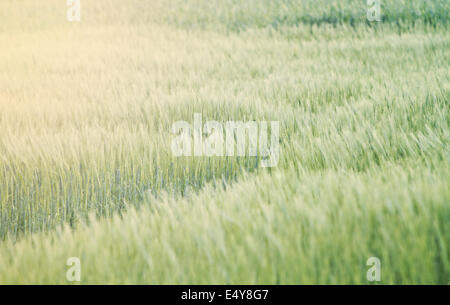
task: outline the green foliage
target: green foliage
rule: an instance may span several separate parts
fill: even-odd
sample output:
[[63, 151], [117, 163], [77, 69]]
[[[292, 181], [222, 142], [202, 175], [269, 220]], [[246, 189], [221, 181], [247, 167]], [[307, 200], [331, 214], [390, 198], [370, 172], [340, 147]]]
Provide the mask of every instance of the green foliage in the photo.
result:
[[[283, 0], [279, 1], [265, 0], [213, 0], [209, 1], [199, 0], [170, 0], [172, 10], [164, 15], [168, 23], [184, 27], [192, 28], [199, 27], [205, 29], [217, 29], [227, 31], [240, 31], [252, 28], [272, 27], [276, 29], [281, 26], [297, 26], [301, 24], [312, 25], [322, 25], [326, 24], [337, 25], [344, 25], [371, 24], [367, 19], [367, 3], [363, 0]], [[434, 27], [439, 26], [447, 27], [450, 19], [450, 3], [445, 0], [430, 1], [426, 0], [401, 1], [395, 0], [380, 0], [381, 8], [382, 22], [394, 24], [401, 28], [408, 28], [418, 23], [429, 25]]]
[[[49, 0], [36, 12], [36, 2], [3, 1], [0, 5], [0, 45], [9, 45], [0, 52], [0, 283], [65, 283], [66, 258], [79, 256], [83, 266], [82, 283], [366, 283], [367, 257], [378, 256], [382, 263], [382, 283], [449, 283], [449, 171], [450, 150], [449, 87], [450, 37], [448, 33], [449, 1], [382, 1], [382, 23], [367, 23], [365, 1], [128, 1], [90, 1], [83, 4], [82, 23], [71, 24], [64, 20], [62, 1]], [[277, 168], [260, 169], [258, 157], [174, 157], [171, 152], [171, 125], [180, 119], [192, 122], [194, 113], [202, 113], [204, 120], [280, 121], [281, 157]]]

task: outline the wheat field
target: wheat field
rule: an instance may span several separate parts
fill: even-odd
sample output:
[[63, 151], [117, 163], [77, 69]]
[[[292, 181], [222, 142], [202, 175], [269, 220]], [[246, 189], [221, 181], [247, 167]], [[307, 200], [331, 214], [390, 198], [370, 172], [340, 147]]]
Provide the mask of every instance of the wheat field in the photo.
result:
[[[382, 262], [381, 284], [450, 284], [450, 106], [450, 3], [443, 0], [381, 1], [382, 21], [368, 22], [366, 1], [254, 0], [81, 1], [81, 22], [67, 22], [65, 1], [3, 0], [0, 4], [0, 284], [70, 284], [66, 277], [68, 257], [79, 257], [82, 268], [81, 284], [368, 284], [366, 259], [376, 256]], [[260, 156], [175, 157], [171, 150], [171, 124], [182, 119], [191, 123], [195, 113], [215, 121], [278, 121], [280, 125], [280, 158], [276, 167], [262, 168]]]

